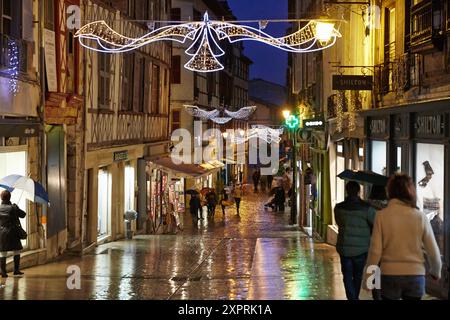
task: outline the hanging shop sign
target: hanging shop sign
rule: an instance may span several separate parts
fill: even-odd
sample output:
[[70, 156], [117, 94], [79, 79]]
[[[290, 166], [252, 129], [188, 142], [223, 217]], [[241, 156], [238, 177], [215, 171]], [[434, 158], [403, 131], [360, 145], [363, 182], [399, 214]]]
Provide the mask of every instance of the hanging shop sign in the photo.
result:
[[320, 130], [324, 129], [325, 123], [324, 119], [319, 117], [320, 118], [316, 118], [308, 119], [303, 120], [303, 129], [306, 130]]
[[428, 138], [445, 137], [445, 115], [443, 114], [426, 115], [416, 114], [414, 121], [414, 132], [416, 137], [424, 138]]
[[384, 139], [389, 137], [389, 119], [386, 117], [378, 117], [376, 118], [368, 118], [367, 127], [367, 134], [371, 137]]
[[332, 82], [332, 89], [335, 90], [373, 90], [373, 76], [357, 75], [333, 75]]
[[114, 162], [119, 162], [128, 160], [128, 151], [124, 150], [126, 151], [122, 151], [114, 152], [113, 157]]
[[22, 124], [12, 123], [0, 123], [0, 137], [34, 137], [38, 136], [41, 131], [41, 125], [38, 123], [32, 123], [28, 124], [20, 123]]

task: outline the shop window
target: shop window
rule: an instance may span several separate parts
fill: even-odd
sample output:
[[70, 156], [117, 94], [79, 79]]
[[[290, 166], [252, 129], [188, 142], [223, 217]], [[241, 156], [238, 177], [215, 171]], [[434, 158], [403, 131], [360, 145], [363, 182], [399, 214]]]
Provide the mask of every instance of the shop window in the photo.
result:
[[440, 250], [443, 255], [444, 249], [444, 175], [444, 146], [436, 144], [428, 144], [418, 143], [416, 147], [416, 184], [418, 205], [419, 209], [423, 211], [431, 222], [432, 228]]
[[[27, 151], [18, 151], [6, 152], [0, 151], [0, 177], [4, 177], [8, 175], [15, 174], [27, 176]], [[26, 199], [24, 195], [21, 191], [17, 190], [12, 192], [11, 197], [11, 202], [17, 204], [23, 211], [27, 212], [27, 217], [23, 219], [19, 219], [23, 229], [28, 231], [28, 222], [27, 224], [28, 216], [27, 203]], [[26, 240], [22, 240], [22, 244], [25, 248], [27, 243]], [[4, 190], [0, 186], [0, 192]]]
[[124, 173], [124, 207], [125, 211], [131, 210], [135, 210], [135, 200], [134, 202], [135, 196], [134, 198], [135, 192], [135, 172], [134, 167], [129, 164], [125, 166]]
[[384, 141], [372, 141], [371, 144], [371, 170], [376, 173], [383, 175], [387, 175], [387, 165], [386, 161], [387, 157], [387, 143]]
[[[336, 176], [345, 170], [345, 166], [344, 147], [342, 142], [338, 142], [336, 146]], [[337, 178], [336, 181], [336, 201], [337, 203], [341, 202], [345, 200], [345, 182], [343, 179]]]
[[402, 172], [402, 149], [401, 147], [397, 147], [396, 150], [396, 172]]
[[102, 238], [108, 236], [110, 232], [111, 206], [111, 175], [108, 171], [104, 169], [100, 169], [98, 173], [98, 227], [97, 231], [98, 238]]

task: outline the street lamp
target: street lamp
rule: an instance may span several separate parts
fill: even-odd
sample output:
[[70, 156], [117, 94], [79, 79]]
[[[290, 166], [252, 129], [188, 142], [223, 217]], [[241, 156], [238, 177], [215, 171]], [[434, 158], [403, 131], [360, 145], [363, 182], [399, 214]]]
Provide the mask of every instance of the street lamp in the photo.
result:
[[296, 224], [297, 216], [297, 184], [296, 180], [297, 172], [296, 149], [296, 138], [298, 127], [299, 129], [300, 120], [297, 115], [291, 114], [287, 110], [282, 112], [285, 117], [285, 124], [290, 132], [293, 145], [292, 150], [292, 154], [293, 182], [291, 200], [291, 224], [294, 225]]
[[290, 110], [283, 110], [282, 114], [283, 114], [284, 119], [288, 119], [290, 115]]
[[334, 28], [334, 23], [326, 22], [316, 22], [316, 26], [315, 37], [319, 42], [326, 43], [332, 39]]

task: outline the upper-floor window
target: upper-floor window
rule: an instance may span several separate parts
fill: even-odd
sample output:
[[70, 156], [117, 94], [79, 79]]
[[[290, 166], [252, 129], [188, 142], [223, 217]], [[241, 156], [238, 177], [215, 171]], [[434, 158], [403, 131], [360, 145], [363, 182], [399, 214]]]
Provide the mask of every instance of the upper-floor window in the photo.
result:
[[181, 8], [172, 8], [171, 11], [171, 20], [174, 21], [181, 21]]
[[175, 130], [180, 128], [181, 126], [181, 112], [178, 110], [173, 110], [172, 113], [172, 133]]
[[134, 66], [134, 53], [127, 53], [123, 55], [123, 61], [122, 84], [122, 93], [121, 106], [121, 110], [130, 111], [133, 109], [133, 86], [134, 80], [133, 82]]
[[21, 39], [21, 18], [22, 4], [21, 6], [22, 1], [12, 0], [0, 0], [0, 6], [1, 20], [0, 33], [17, 39]]
[[174, 55], [176, 56], [172, 56], [172, 60], [171, 77], [171, 83], [174, 84], [180, 84], [181, 82], [181, 56], [179, 55]]
[[110, 100], [110, 89], [111, 67], [111, 55], [106, 53], [98, 53], [98, 109], [111, 109]]

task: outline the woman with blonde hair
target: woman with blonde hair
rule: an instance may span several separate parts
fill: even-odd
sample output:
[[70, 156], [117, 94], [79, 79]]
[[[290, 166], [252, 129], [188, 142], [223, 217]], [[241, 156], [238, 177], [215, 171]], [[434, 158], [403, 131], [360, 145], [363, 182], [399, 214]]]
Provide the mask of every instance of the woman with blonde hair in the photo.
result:
[[[405, 174], [396, 174], [389, 178], [387, 189], [389, 202], [386, 208], [378, 212], [375, 218], [368, 258], [366, 267], [379, 265], [381, 269], [381, 297], [386, 300], [420, 300], [425, 293], [426, 257], [429, 267], [428, 272], [434, 280], [438, 280], [441, 275], [442, 262], [440, 253], [429, 221], [425, 214], [416, 207], [417, 197], [414, 183], [411, 177]], [[366, 286], [367, 281], [363, 281]]]

